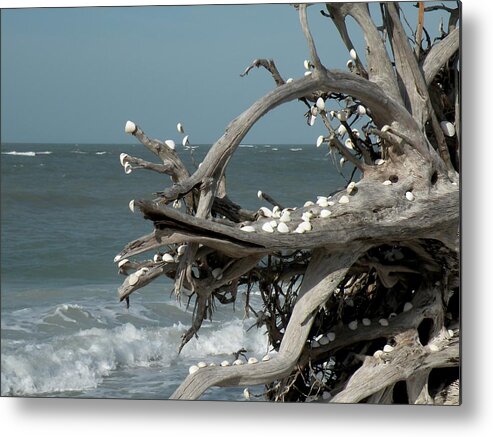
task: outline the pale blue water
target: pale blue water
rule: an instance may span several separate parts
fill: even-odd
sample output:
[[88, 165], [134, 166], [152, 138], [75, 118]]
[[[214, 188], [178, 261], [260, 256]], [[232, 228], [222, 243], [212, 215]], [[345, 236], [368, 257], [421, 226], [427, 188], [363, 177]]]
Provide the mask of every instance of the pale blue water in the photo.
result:
[[[116, 291], [122, 281], [112, 260], [126, 243], [152, 230], [152, 224], [128, 210], [129, 199], [151, 198], [153, 193], [170, 185], [169, 177], [142, 170], [126, 175], [118, 160], [121, 151], [153, 161], [153, 156], [140, 145], [3, 144], [1, 150], [1, 395], [167, 399], [188, 373], [189, 366], [201, 361], [218, 363], [243, 346], [251, 355], [262, 356], [268, 349], [264, 332], [254, 329], [246, 332], [254, 320], [243, 320], [241, 297], [234, 311], [232, 306], [221, 306], [212, 321], [204, 323], [199, 338], [191, 341], [178, 356], [177, 351], [181, 335], [191, 324], [191, 312], [170, 297], [171, 283], [163, 279], [133, 294], [129, 310], [117, 300]], [[239, 148], [228, 167], [227, 184], [230, 197], [245, 207], [255, 209], [263, 205], [256, 195], [260, 188], [287, 206], [296, 206], [341, 187], [344, 183], [326, 150], [312, 145], [244, 145]], [[242, 389], [214, 389], [207, 391], [205, 399], [242, 400]], [[210, 146], [201, 146], [193, 151], [198, 163], [203, 159]], [[191, 165], [189, 152], [182, 149], [178, 153]]]

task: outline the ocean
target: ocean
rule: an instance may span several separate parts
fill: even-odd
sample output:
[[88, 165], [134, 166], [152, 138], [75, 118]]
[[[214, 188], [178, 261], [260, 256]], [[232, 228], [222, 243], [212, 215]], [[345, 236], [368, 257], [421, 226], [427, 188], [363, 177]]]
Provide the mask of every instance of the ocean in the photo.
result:
[[[129, 211], [128, 203], [131, 199], [152, 198], [152, 193], [163, 189], [171, 184], [168, 177], [145, 170], [136, 170], [126, 176], [118, 160], [121, 152], [155, 161], [155, 157], [141, 145], [1, 144], [1, 396], [167, 399], [187, 375], [189, 367], [199, 361], [220, 363], [224, 359], [232, 360], [231, 353], [244, 347], [250, 356], [262, 357], [269, 349], [265, 332], [258, 328], [249, 329], [255, 321], [244, 317], [242, 293], [234, 305], [219, 305], [212, 321], [205, 321], [197, 337], [191, 340], [178, 356], [180, 337], [191, 324], [193, 305], [188, 309], [171, 295], [172, 282], [163, 277], [132, 295], [130, 309], [118, 301], [117, 289], [125, 277], [119, 276], [113, 259], [126, 243], [152, 231], [152, 223]], [[241, 144], [233, 157], [226, 172], [228, 192], [231, 199], [247, 208], [256, 209], [266, 204], [257, 198], [257, 190], [263, 190], [285, 206], [297, 206], [345, 186], [345, 181], [327, 148], [304, 145]], [[243, 401], [243, 388], [211, 388], [201, 399]], [[179, 154], [190, 168], [203, 159], [211, 145], [201, 145], [194, 149], [185, 150], [180, 146]], [[251, 388], [251, 392], [261, 394], [263, 386]], [[258, 294], [253, 300], [260, 310], [261, 302]]]

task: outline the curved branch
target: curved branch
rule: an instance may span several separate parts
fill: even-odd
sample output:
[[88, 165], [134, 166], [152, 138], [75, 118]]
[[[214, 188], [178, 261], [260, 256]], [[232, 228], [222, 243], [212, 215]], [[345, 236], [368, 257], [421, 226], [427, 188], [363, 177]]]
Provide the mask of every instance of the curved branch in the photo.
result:
[[321, 73], [326, 70], [321, 61], [317, 52], [313, 38], [309, 28], [308, 23], [306, 11], [307, 5], [305, 4], [299, 4], [299, 15], [301, 27], [308, 45], [311, 59], [316, 70]]
[[266, 362], [250, 365], [227, 367], [211, 367], [199, 369], [196, 373], [188, 376], [173, 394], [170, 399], [196, 399], [211, 386], [237, 386], [254, 385], [271, 382], [289, 374], [294, 367], [302, 350], [313, 321], [315, 313], [319, 306], [328, 299], [335, 289], [359, 254], [360, 247], [358, 250], [343, 252], [331, 256], [320, 250], [314, 252], [305, 276], [298, 299], [293, 309], [290, 320], [283, 338], [278, 355]]
[[427, 85], [430, 85], [437, 73], [454, 54], [459, 49], [460, 39], [460, 28], [456, 28], [441, 41], [431, 48], [424, 61], [422, 67], [425, 79]]
[[[355, 2], [327, 4], [327, 8], [331, 13], [333, 17], [334, 23], [338, 29], [348, 50], [355, 49], [348, 35], [345, 23], [345, 16], [349, 15], [354, 18], [363, 31], [367, 47], [367, 54], [366, 58], [368, 66], [368, 76], [369, 80], [379, 85], [389, 97], [401, 104], [403, 103], [392, 65], [384, 43], [370, 15], [368, 8], [368, 4]], [[358, 57], [356, 62], [362, 64]]]

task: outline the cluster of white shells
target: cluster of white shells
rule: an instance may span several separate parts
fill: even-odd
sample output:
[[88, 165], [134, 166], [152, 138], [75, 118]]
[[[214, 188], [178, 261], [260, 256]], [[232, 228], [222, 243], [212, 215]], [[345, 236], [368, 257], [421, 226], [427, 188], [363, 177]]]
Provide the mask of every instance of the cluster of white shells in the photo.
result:
[[[292, 221], [292, 212], [297, 208], [289, 208], [281, 209], [276, 206], [271, 210], [266, 207], [261, 207], [258, 212], [259, 216], [272, 220], [264, 221], [260, 228], [262, 232], [273, 233], [277, 232], [282, 234], [293, 233], [304, 233], [313, 230], [312, 220], [318, 218], [326, 219], [330, 217], [332, 213], [328, 208], [335, 205], [336, 201], [329, 196], [317, 196], [316, 203], [310, 200], [304, 203], [303, 208], [312, 208], [307, 211], [303, 212], [301, 217], [302, 221], [294, 229], [287, 224]], [[337, 202], [340, 204], [345, 204], [349, 203], [349, 195], [353, 195], [357, 190], [356, 183], [351, 181], [346, 188], [347, 195], [342, 195]], [[246, 224], [240, 227], [241, 231], [249, 233], [257, 232], [258, 228], [250, 224]], [[262, 199], [263, 193], [259, 189], [257, 196]]]
[[[335, 333], [331, 332], [325, 335], [318, 335], [315, 339], [311, 341], [311, 347], [314, 348], [326, 345], [335, 339]], [[396, 313], [392, 313], [386, 318], [380, 318], [378, 321], [379, 324], [384, 327], [389, 326], [389, 321], [398, 315]], [[354, 320], [348, 323], [348, 328], [353, 331], [357, 330], [359, 325], [359, 320]], [[407, 312], [411, 310], [413, 306], [411, 302], [406, 302], [403, 308], [403, 312]], [[369, 318], [364, 318], [361, 320], [361, 324], [366, 327], [370, 326], [372, 322]], [[453, 330], [451, 335], [449, 331], [449, 336], [453, 336]], [[389, 350], [384, 349], [385, 352], [389, 352]]]
[[[247, 364], [253, 365], [258, 363], [260, 361], [255, 357], [249, 357], [246, 363], [243, 360], [239, 359], [236, 360], [231, 363], [227, 360], [223, 361], [218, 365], [222, 367], [237, 366]], [[207, 364], [204, 362], [200, 362], [195, 365], [190, 366], [189, 370], [189, 374], [192, 374], [196, 372], [201, 368], [210, 367], [214, 367], [217, 365], [214, 363]], [[270, 355], [266, 354], [262, 359], [261, 362], [266, 362], [270, 360]]]

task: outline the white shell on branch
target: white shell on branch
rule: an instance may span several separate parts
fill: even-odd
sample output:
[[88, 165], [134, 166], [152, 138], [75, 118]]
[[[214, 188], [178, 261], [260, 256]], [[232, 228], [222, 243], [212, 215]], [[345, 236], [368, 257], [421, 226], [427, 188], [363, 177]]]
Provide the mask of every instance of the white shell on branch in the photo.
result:
[[311, 71], [307, 71], [303, 74], [306, 76], [309, 76], [313, 73]]
[[178, 255], [183, 255], [185, 252], [187, 245], [185, 244], [181, 245], [180, 245], [177, 250]]
[[254, 357], [250, 357], [248, 360], [248, 364], [254, 364], [258, 363], [258, 359]]
[[323, 135], [321, 135], [317, 138], [316, 145], [317, 148], [321, 146], [324, 140], [324, 139]]
[[265, 355], [262, 359], [263, 362], [269, 361], [270, 360], [270, 356], [269, 355]]
[[347, 115], [346, 111], [339, 111], [337, 114], [337, 118], [342, 122], [348, 121], [347, 120]]
[[328, 334], [327, 332], [327, 337], [331, 342], [335, 340], [336, 336], [334, 332], [329, 332]]
[[122, 166], [125, 166], [125, 161], [128, 157], [128, 154], [125, 153], [121, 153], [120, 156], [120, 162]]
[[269, 222], [262, 224], [262, 229], [264, 232], [273, 233], [274, 231], [274, 230], [270, 222]]
[[207, 364], [204, 362], [200, 362], [196, 365], [200, 368], [204, 368], [207, 367]]
[[362, 320], [362, 324], [365, 326], [370, 326], [371, 324], [371, 320], [367, 318], [363, 318]]
[[341, 204], [345, 204], [349, 203], [349, 199], [348, 196], [344, 195], [339, 199], [339, 203]]
[[330, 341], [328, 337], [327, 336], [323, 336], [318, 340], [320, 345], [324, 346], [330, 343]]
[[343, 136], [347, 133], [347, 130], [345, 126], [344, 125], [340, 125], [337, 130], [337, 134], [342, 137]]
[[114, 258], [114, 262], [118, 262], [122, 257], [121, 255], [116, 255]]
[[387, 180], [382, 183], [382, 184], [387, 186], [392, 185], [392, 182], [389, 180]]
[[310, 221], [310, 220], [313, 216], [314, 215], [310, 212], [308, 211], [302, 214], [302, 220], [305, 221]]
[[199, 367], [195, 365], [191, 365], [193, 366], [190, 366], [189, 370], [189, 374], [192, 374], [198, 371], [199, 369]]
[[135, 275], [139, 277], [143, 275], [149, 271], [150, 270], [146, 267], [144, 267], [140, 269], [135, 272]]
[[293, 78], [288, 78], [286, 81], [286, 83], [291, 83], [293, 80]]
[[353, 181], [349, 183], [346, 189], [347, 193], [350, 194], [353, 192], [356, 186], [356, 183]]
[[316, 204], [312, 201], [306, 201], [303, 206], [304, 207], [308, 207], [313, 206]]
[[403, 311], [406, 312], [410, 311], [413, 307], [412, 303], [411, 302], [407, 302], [404, 304]]
[[308, 60], [304, 60], [304, 67], [307, 71], [308, 70], [311, 68], [311, 62]]
[[413, 201], [415, 197], [414, 196], [412, 192], [408, 191], [405, 195], [407, 200], [412, 201]]
[[312, 126], [313, 126], [316, 120], [316, 116], [312, 115], [311, 114], [309, 121], [309, 125]]
[[330, 216], [331, 215], [331, 211], [326, 209], [322, 209], [320, 213], [320, 217], [322, 218], [326, 218]]
[[248, 388], [245, 388], [243, 392], [243, 395], [246, 400], [250, 400], [250, 393]]
[[132, 213], [134, 213], [135, 204], [135, 200], [131, 200], [129, 203], [129, 205], [128, 205], [130, 210], [131, 210]]
[[385, 133], [386, 132], [390, 130], [390, 126], [389, 125], [385, 125], [381, 128], [381, 132]]
[[182, 123], [178, 123], [176, 127], [177, 127], [177, 130], [178, 132], [183, 134], [185, 132], [183, 127]]
[[354, 150], [354, 145], [351, 139], [349, 138], [345, 140], [345, 147], [351, 150]]
[[162, 261], [169, 263], [175, 262], [173, 256], [168, 253], [164, 253], [162, 257]]
[[160, 262], [162, 259], [160, 255], [159, 254], [155, 254], [153, 258], [153, 262], [156, 263]]
[[316, 106], [312, 106], [314, 107], [311, 107], [310, 111], [312, 115], [316, 117], [317, 116], [319, 111], [317, 107]]
[[136, 127], [135, 123], [129, 120], [129, 121], [126, 122], [125, 127], [125, 133], [132, 134], [135, 132], [136, 128]]
[[139, 280], [139, 276], [134, 273], [135, 274], [131, 274], [128, 278], [128, 282], [130, 286], [136, 285], [137, 284]]
[[126, 174], [130, 174], [132, 171], [132, 167], [130, 163], [126, 162], [124, 165], [124, 170]]
[[357, 320], [353, 320], [355, 321], [351, 321], [348, 325], [348, 328], [353, 331], [357, 329], [358, 325], [358, 324]]
[[283, 211], [280, 217], [280, 222], [286, 223], [291, 221], [291, 216], [289, 211]]
[[189, 143], [189, 135], [186, 135], [182, 140], [182, 146], [184, 147], [188, 145]]
[[388, 353], [393, 351], [395, 349], [392, 346], [387, 344], [387, 345], [384, 346], [383, 351], [384, 352]]
[[129, 262], [129, 259], [124, 259], [118, 262], [118, 267], [120, 268], [124, 265]]
[[446, 136], [451, 137], [455, 136], [456, 131], [454, 126], [451, 122], [447, 121], [442, 121], [440, 124], [441, 128], [443, 132]]
[[255, 232], [255, 228], [252, 226], [244, 226], [241, 228], [240, 229], [245, 232], [251, 233]]
[[234, 365], [236, 366], [244, 364], [243, 363], [243, 361], [239, 359], [238, 359], [234, 361], [233, 364]]
[[289, 228], [288, 227], [285, 223], [281, 221], [277, 227], [278, 232], [281, 233], [287, 233], [289, 232]]
[[267, 218], [271, 218], [272, 216], [272, 211], [265, 207], [261, 207], [259, 210], [262, 214], [263, 216]]
[[379, 324], [382, 326], [389, 326], [389, 323], [387, 319], [386, 319], [383, 318], [379, 320]]
[[381, 358], [384, 352], [382, 350], [378, 350], [376, 351], [375, 351], [373, 355], [375, 357], [373, 358], [379, 359]]
[[263, 193], [260, 189], [259, 191], [258, 189], [257, 196], [261, 201], [263, 197], [262, 198]]
[[367, 111], [366, 112], [366, 108], [362, 105], [358, 105], [357, 110], [358, 114], [362, 116], [363, 115], [365, 115]]
[[230, 365], [229, 361], [225, 360], [223, 361], [222, 361], [220, 365], [223, 367], [225, 367], [230, 366]]
[[384, 164], [385, 162], [385, 160], [383, 159], [378, 159], [376, 160], [375, 161], [375, 165], [378, 165], [379, 166]]
[[357, 55], [354, 49], [351, 49], [350, 52], [349, 52], [352, 59], [352, 60], [356, 60], [357, 59]]
[[321, 97], [319, 97], [316, 102], [316, 104], [317, 108], [321, 111], [325, 110], [325, 102], [323, 98]]
[[164, 144], [172, 150], [175, 150], [176, 146], [175, 142], [172, 140], [168, 140], [170, 139], [166, 140], [165, 140]]
[[312, 230], [312, 226], [310, 222], [308, 221], [304, 221], [300, 223], [297, 228], [301, 229], [305, 231], [310, 231]]

